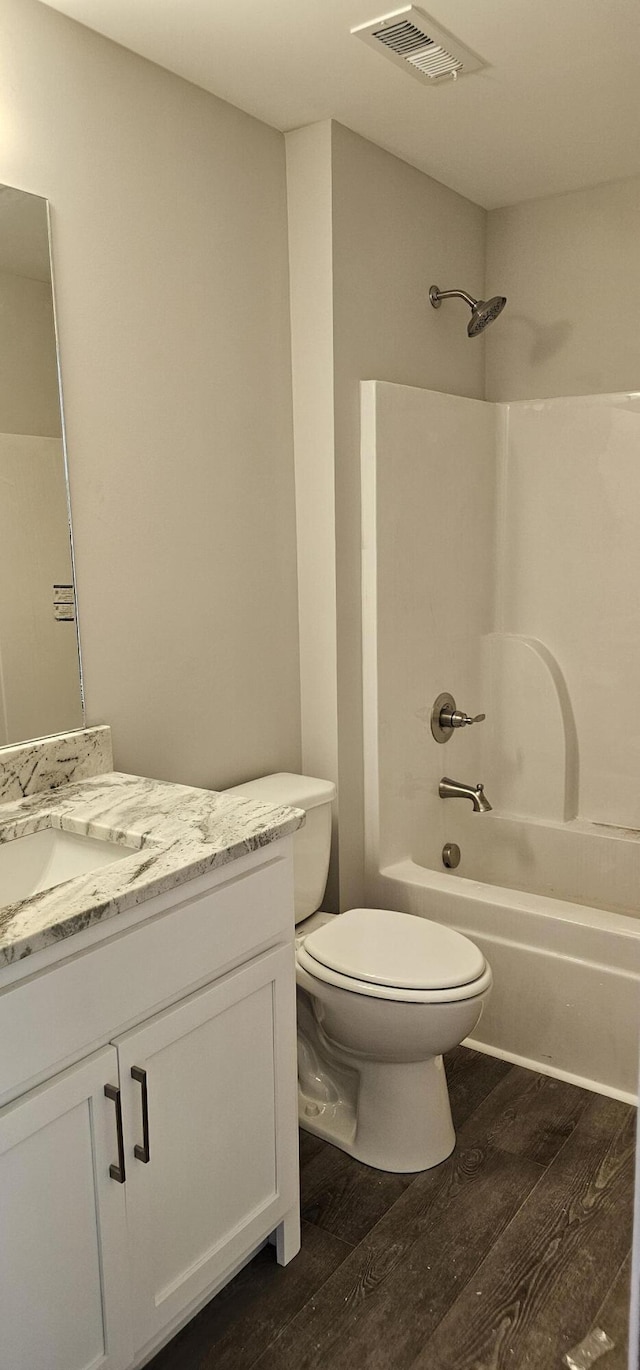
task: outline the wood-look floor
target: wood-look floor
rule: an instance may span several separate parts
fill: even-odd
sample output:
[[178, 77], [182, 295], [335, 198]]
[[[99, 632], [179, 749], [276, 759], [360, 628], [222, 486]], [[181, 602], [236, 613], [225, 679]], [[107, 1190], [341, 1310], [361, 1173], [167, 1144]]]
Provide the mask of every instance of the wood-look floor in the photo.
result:
[[309, 1134], [301, 1133], [302, 1252], [286, 1269], [278, 1268], [272, 1248], [265, 1249], [149, 1365], [153, 1370], [392, 1370], [561, 1370], [563, 1355], [596, 1326], [602, 1326], [616, 1345], [601, 1361], [603, 1370], [626, 1368], [636, 1111], [626, 1105], [460, 1047], [446, 1059], [457, 1141], [452, 1157], [432, 1171], [404, 1177], [371, 1170]]

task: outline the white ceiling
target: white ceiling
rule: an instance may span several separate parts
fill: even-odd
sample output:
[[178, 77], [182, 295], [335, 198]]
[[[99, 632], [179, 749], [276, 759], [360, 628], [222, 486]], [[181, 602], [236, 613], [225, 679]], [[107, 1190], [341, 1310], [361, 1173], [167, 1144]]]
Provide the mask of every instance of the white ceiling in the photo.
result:
[[429, 89], [349, 34], [351, 27], [402, 6], [395, 0], [252, 0], [42, 0], [49, 5], [284, 131], [331, 116], [487, 208], [640, 174], [640, 2], [632, 0], [425, 0], [424, 9], [487, 62], [484, 71]]

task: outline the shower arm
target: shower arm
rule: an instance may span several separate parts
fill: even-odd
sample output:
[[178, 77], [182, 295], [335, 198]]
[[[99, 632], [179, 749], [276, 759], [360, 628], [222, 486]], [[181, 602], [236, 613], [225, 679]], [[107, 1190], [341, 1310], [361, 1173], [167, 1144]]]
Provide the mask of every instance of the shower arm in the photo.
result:
[[436, 287], [431, 287], [430, 294], [430, 301], [434, 308], [438, 308], [442, 300], [448, 298], [462, 298], [473, 310], [478, 302], [478, 301], [462, 290], [440, 290]]

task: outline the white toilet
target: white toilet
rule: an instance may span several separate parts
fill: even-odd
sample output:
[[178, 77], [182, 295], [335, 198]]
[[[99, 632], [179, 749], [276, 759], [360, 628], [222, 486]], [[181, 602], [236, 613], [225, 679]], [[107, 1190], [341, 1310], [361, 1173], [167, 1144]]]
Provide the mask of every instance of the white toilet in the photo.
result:
[[331, 807], [336, 791], [331, 782], [283, 773], [239, 785], [227, 793], [306, 810], [307, 822], [294, 836], [294, 865], [298, 1007], [299, 1118], [302, 1127], [330, 1141], [366, 1164], [392, 1172], [413, 1172], [433, 1167], [451, 1154], [455, 1141], [442, 1054], [460, 1043], [475, 1028], [492, 983], [491, 970], [479, 949], [467, 938], [445, 926], [402, 912], [377, 909], [353, 909], [340, 915], [318, 913], [327, 880], [331, 833]]

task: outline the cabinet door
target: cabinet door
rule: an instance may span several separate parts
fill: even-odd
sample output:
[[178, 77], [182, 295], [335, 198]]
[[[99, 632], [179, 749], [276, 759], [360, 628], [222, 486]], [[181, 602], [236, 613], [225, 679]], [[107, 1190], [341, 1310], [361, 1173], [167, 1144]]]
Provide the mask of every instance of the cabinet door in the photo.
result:
[[110, 1178], [109, 1165], [118, 1161], [114, 1106], [104, 1095], [105, 1084], [117, 1084], [117, 1052], [109, 1046], [0, 1110], [0, 1365], [9, 1370], [123, 1370], [132, 1360], [127, 1318], [125, 1187]]
[[[295, 1027], [295, 980], [292, 947], [271, 952], [161, 1014], [117, 1040], [127, 1145], [127, 1218], [131, 1251], [135, 1348], [139, 1353], [276, 1225], [297, 1198]], [[147, 1148], [144, 1123], [145, 1093], [148, 1111]]]

